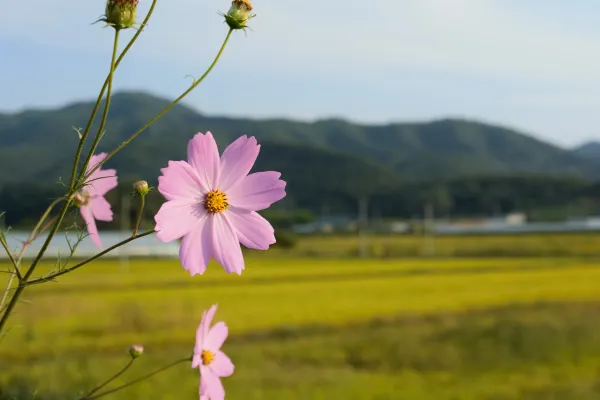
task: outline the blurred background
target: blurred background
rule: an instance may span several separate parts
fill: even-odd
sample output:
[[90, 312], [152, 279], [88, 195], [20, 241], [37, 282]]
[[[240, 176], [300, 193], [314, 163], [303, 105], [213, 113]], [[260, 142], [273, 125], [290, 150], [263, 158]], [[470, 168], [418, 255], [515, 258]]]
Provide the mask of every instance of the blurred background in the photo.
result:
[[[257, 0], [250, 31], [235, 33], [220, 63], [200, 87], [107, 164], [118, 170], [120, 185], [107, 196], [116, 214], [113, 223], [100, 224], [102, 242], [108, 246], [130, 236], [140, 201], [130, 195], [132, 182], [143, 178], [153, 185], [168, 160], [186, 159], [186, 144], [195, 132], [212, 131], [221, 149], [242, 134], [255, 135], [262, 146], [255, 170], [277, 170], [288, 183], [287, 198], [261, 213], [276, 227], [277, 243], [267, 252], [245, 251], [247, 268], [241, 277], [228, 275], [214, 263], [205, 275], [191, 278], [178, 262], [178, 243], [161, 243], [149, 235], [55, 282], [29, 288], [0, 343], [0, 399], [69, 399], [107, 378], [128, 361], [127, 347], [138, 342], [147, 350], [120, 383], [190, 354], [203, 309], [218, 302], [217, 320], [227, 321], [231, 334], [223, 349], [236, 364], [236, 374], [223, 380], [230, 399], [600, 399], [600, 112], [599, 3], [590, 1], [528, 0], [370, 0], [281, 2]], [[10, 246], [17, 249], [50, 201], [61, 194], [77, 143], [75, 128], [84, 126], [109, 66], [113, 31], [91, 23], [105, 11], [102, 0], [81, 2], [34, 0], [3, 3], [0, 30], [0, 213]], [[114, 97], [100, 151], [112, 150], [184, 90], [209, 65], [227, 30], [217, 11], [228, 11], [228, 1], [160, 0], [149, 26], [116, 73]], [[196, 399], [199, 373], [183, 365], [111, 397], [117, 399]], [[52, 268], [55, 256], [67, 254], [70, 232], [57, 236], [42, 270]], [[164, 199], [155, 191], [149, 197], [141, 228], [152, 229], [154, 216]], [[86, 258], [97, 251], [86, 238], [75, 255]], [[140, 0], [138, 19], [142, 19], [151, 1]], [[35, 255], [43, 236], [25, 255]], [[73, 213], [65, 226], [81, 223]], [[0, 256], [0, 267], [5, 272], [9, 262]], [[125, 31], [122, 44], [133, 34]], [[8, 276], [0, 274], [2, 288]]]

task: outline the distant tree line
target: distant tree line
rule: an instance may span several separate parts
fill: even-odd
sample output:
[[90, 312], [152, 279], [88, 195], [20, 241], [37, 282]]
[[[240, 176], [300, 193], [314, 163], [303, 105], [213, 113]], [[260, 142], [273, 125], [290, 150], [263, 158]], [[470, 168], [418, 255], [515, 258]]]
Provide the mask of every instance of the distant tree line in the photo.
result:
[[[312, 187], [308, 181], [288, 185], [288, 197], [280, 204], [263, 212], [276, 226], [286, 228], [295, 223], [308, 222], [321, 215], [358, 215], [358, 201], [363, 197], [368, 199], [369, 215], [381, 218], [421, 218], [426, 205], [431, 204], [437, 217], [469, 217], [499, 215], [517, 211], [527, 213], [530, 218], [540, 220], [558, 220], [574, 216], [600, 213], [600, 184], [569, 178], [557, 178], [534, 176], [513, 177], [465, 178], [442, 182], [423, 182], [391, 184], [378, 188], [372, 187], [330, 186], [321, 183]], [[61, 194], [61, 186], [41, 187], [30, 184], [7, 184], [0, 191], [0, 212], [4, 212], [4, 225], [18, 228], [30, 226], [41, 214], [52, 200]], [[133, 225], [139, 205], [138, 199], [132, 198], [129, 210], [122, 210], [121, 203], [123, 197], [131, 194], [131, 183], [122, 182], [119, 187], [109, 193], [108, 199], [113, 206], [115, 217], [113, 222], [105, 224], [106, 228], [118, 229], [124, 219]], [[165, 199], [156, 191], [149, 195], [145, 211], [144, 223], [147, 228], [153, 226], [153, 216]], [[69, 217], [77, 222], [76, 212]]]

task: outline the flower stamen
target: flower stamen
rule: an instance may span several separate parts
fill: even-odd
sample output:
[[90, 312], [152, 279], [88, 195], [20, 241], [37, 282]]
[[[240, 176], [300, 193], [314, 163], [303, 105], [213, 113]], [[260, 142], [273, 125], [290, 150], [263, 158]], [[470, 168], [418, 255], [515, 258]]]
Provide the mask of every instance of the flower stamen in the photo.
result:
[[203, 350], [201, 354], [201, 359], [204, 366], [211, 364], [214, 360], [215, 356], [215, 354], [207, 350]]
[[228, 203], [226, 194], [218, 190], [209, 191], [206, 195], [203, 202], [205, 209], [210, 213], [220, 213], [228, 209], [229, 205]]

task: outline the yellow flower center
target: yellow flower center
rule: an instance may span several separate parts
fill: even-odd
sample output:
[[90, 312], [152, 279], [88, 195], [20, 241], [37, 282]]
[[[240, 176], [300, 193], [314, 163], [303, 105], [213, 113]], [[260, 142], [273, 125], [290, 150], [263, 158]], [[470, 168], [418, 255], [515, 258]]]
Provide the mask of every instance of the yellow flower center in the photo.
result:
[[225, 211], [229, 206], [226, 195], [222, 192], [218, 190], [213, 190], [206, 194], [204, 201], [204, 205], [206, 209], [209, 213], [219, 213]]
[[201, 358], [203, 365], [208, 365], [212, 363], [215, 357], [215, 355], [211, 352], [207, 350], [203, 350], [201, 354]]

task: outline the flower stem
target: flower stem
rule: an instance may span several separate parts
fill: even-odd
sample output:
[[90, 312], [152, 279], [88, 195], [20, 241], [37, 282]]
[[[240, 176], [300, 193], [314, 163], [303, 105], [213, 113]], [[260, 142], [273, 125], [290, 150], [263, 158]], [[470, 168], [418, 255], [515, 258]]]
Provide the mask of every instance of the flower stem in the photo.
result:
[[[69, 189], [69, 194], [66, 198], [60, 211], [49, 233], [40, 250], [33, 261], [13, 295], [0, 319], [0, 334], [2, 331], [7, 321], [23, 292], [28, 285], [28, 281], [43, 257], [53, 238], [60, 226], [66, 214], [75, 193], [73, 189]], [[108, 109], [110, 102], [110, 98], [112, 87], [112, 80], [114, 72], [116, 59], [116, 52], [118, 44], [118, 36], [119, 30], [115, 30], [115, 34], [110, 69], [106, 104], [102, 121], [95, 143], [96, 145], [99, 140], [101, 131], [104, 127], [108, 113]], [[94, 148], [92, 148], [84, 166], [84, 170], [90, 159]]]
[[168, 105], [139, 129], [123, 142], [115, 149], [107, 155], [107, 157], [90, 170], [85, 176], [84, 180], [126, 146], [140, 134], [152, 125], [172, 108], [176, 105], [200, 84], [208, 75], [216, 65], [220, 58], [228, 42], [233, 31], [231, 28], [227, 34], [225, 39], [220, 49], [212, 63], [202, 76], [196, 81], [184, 92], [176, 99]]
[[[15, 275], [19, 278], [21, 282], [22, 278], [20, 271], [19, 264], [13, 255], [10, 249], [3, 233], [0, 231], [0, 242], [5, 250], [16, 272], [13, 272], [8, 284], [7, 292], [9, 290]], [[0, 303], [0, 309], [2, 309], [3, 304], [5, 300], [6, 292], [5, 295]]]
[[152, 377], [173, 367], [181, 363], [192, 361], [188, 356], [187, 358], [178, 360], [159, 369], [146, 375], [122, 385], [94, 396], [85, 398], [87, 400], [94, 400], [116, 392], [131, 386], [142, 381]]
[[[7, 244], [3, 235], [0, 232], [0, 237], [3, 242], [2, 244], [5, 248], [15, 268], [18, 279], [20, 284], [24, 283], [25, 280], [20, 271], [20, 265], [26, 250], [48, 227], [52, 225], [56, 218], [51, 219], [46, 225], [42, 226], [43, 222], [47, 219], [53, 208], [57, 204], [64, 199], [57, 199], [53, 202], [52, 202], [40, 219], [30, 234], [26, 242], [24, 242], [21, 250], [16, 260], [15, 260], [13, 256], [9, 251]], [[14, 272], [9, 279], [9, 281], [0, 301], [0, 312], [4, 311], [4, 305], [12, 286], [15, 276]]]
[[[115, 29], [111, 65], [108, 80], [107, 93], [105, 101], [104, 110], [96, 136], [85, 160], [82, 166], [82, 169], [79, 175], [80, 179], [85, 174], [88, 165], [103, 135], [103, 131], [106, 125], [109, 110], [111, 101], [112, 89], [118, 44], [120, 29]], [[80, 182], [86, 182], [84, 180]]]
[[137, 233], [139, 229], [145, 205], [145, 195], [140, 195], [141, 199], [141, 203], [139, 211], [137, 217], [135, 225], [133, 230], [132, 237], [136, 237]]
[[127, 364], [118, 372], [103, 383], [91, 390], [88, 394], [83, 397], [82, 397], [78, 400], [86, 400], [92, 398], [93, 395], [97, 392], [102, 389], [125, 373], [133, 364], [135, 360], [134, 358], [131, 358]]
[[[69, 189], [72, 193], [74, 189], [75, 183], [75, 178], [77, 174], [78, 165], [84, 143], [91, 129], [92, 125], [109, 82], [110, 76], [107, 77], [99, 94], [83, 134], [79, 142], [75, 157], [69, 185]], [[132, 38], [121, 53], [115, 63], [115, 70], [141, 34], [144, 27], [146, 26], [152, 15], [156, 4], [158, 0], [153, 0], [150, 8], [146, 16], [141, 25], [141, 28], [137, 30]]]
[[59, 276], [64, 275], [73, 271], [116, 249], [130, 242], [140, 238], [154, 233], [155, 231], [151, 230], [128, 238], [110, 247], [88, 259], [85, 260], [71, 267], [63, 269], [59, 271], [49, 275], [45, 277], [34, 279], [26, 282], [25, 286], [43, 283], [49, 281], [53, 280]]

